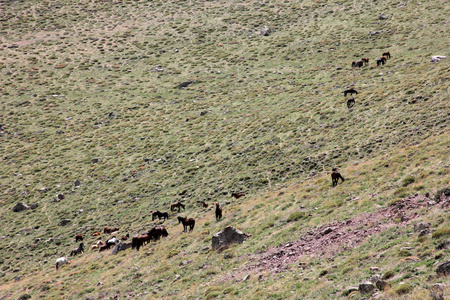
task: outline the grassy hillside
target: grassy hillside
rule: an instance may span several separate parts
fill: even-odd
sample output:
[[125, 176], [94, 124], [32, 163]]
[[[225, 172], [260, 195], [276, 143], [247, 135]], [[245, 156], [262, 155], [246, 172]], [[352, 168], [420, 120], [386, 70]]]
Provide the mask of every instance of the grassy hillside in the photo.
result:
[[[348, 288], [377, 273], [392, 271], [391, 290], [380, 292], [384, 297], [422, 299], [429, 297], [428, 286], [446, 280], [434, 277], [436, 265], [448, 259], [448, 250], [435, 247], [449, 240], [448, 207], [424, 205], [409, 212], [407, 222], [398, 217], [386, 220], [386, 230], [334, 251], [309, 254], [275, 274], [267, 270], [245, 271], [273, 248], [295, 240], [318, 228], [391, 207], [403, 198], [416, 194], [432, 196], [450, 183], [449, 86], [450, 58], [431, 64], [431, 55], [449, 56], [448, 5], [434, 1], [311, 1], [297, 2], [277, 1], [6, 1], [0, 5], [0, 139], [4, 149], [2, 153], [0, 214], [3, 225], [0, 229], [0, 297], [16, 298], [25, 293], [37, 297], [71, 299], [125, 297], [208, 299], [244, 298], [315, 299], [347, 297]], [[74, 234], [85, 234], [88, 247], [97, 240], [90, 235], [106, 226], [119, 226], [121, 234], [137, 235], [160, 223], [150, 220], [153, 209], [169, 210], [169, 204], [181, 199], [188, 207], [180, 215], [196, 218], [195, 232], [184, 235], [174, 213], [165, 224], [170, 236], [137, 252], [128, 250], [114, 256], [89, 250], [56, 272], [53, 263], [76, 247]], [[212, 235], [227, 225], [236, 226], [253, 236], [246, 242], [220, 253], [209, 251]], [[197, 201], [220, 202], [224, 209], [224, 219], [216, 223], [212, 209], [203, 209]], [[332, 189], [329, 176], [332, 167], [339, 167], [346, 181]], [[430, 223], [433, 234], [418, 238], [413, 226], [421, 221]], [[348, 109], [343, 91], [351, 87], [359, 91], [354, 108]], [[11, 210], [17, 202], [39, 205], [36, 209], [16, 213]], [[393, 58], [377, 68], [375, 60], [388, 50]], [[371, 58], [369, 66], [351, 68], [351, 63], [363, 57]], [[264, 25], [273, 29], [269, 37], [259, 34]], [[246, 196], [237, 200], [231, 197], [232, 192], [245, 192]], [[56, 194], [64, 194], [65, 200], [55, 201]], [[70, 220], [70, 224], [61, 227], [61, 220]]]

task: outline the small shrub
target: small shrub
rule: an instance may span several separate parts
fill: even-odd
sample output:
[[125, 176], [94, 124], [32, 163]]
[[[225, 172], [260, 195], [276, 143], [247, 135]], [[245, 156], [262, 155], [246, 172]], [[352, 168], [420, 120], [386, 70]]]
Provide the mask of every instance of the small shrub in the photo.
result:
[[395, 272], [391, 270], [392, 271], [388, 271], [382, 275], [381, 279], [386, 280], [387, 280], [395, 276]]
[[432, 238], [434, 239], [439, 238], [445, 236], [449, 236], [450, 234], [450, 228], [441, 228], [439, 229], [438, 229], [434, 232], [432, 234]]
[[223, 294], [236, 294], [236, 292], [235, 288], [231, 287], [227, 287], [229, 288], [225, 288], [223, 291]]
[[295, 212], [291, 214], [290, 215], [287, 220], [287, 222], [298, 221], [296, 220], [304, 219], [306, 215], [304, 212]]
[[208, 294], [207, 294], [206, 298], [207, 300], [209, 299], [213, 299], [221, 294], [219, 291], [215, 291], [210, 293]]
[[394, 288], [394, 292], [398, 295], [403, 295], [408, 293], [412, 291], [414, 287], [407, 283], [403, 283], [405, 284], [400, 284], [400, 285]]
[[408, 189], [404, 187], [400, 188], [398, 188], [394, 193], [395, 196], [402, 198], [404, 198], [408, 196]]
[[167, 258], [170, 258], [179, 254], [179, 251], [175, 249], [171, 250], [167, 255]]
[[435, 195], [435, 199], [433, 199], [437, 202], [440, 202], [440, 198], [443, 193], [446, 196], [450, 196], [450, 187], [446, 187], [446, 188], [439, 189], [436, 193]]
[[398, 254], [401, 257], [407, 257], [412, 255], [410, 251], [405, 249], [403, 249], [399, 251]]
[[405, 187], [415, 182], [415, 177], [411, 176], [409, 176], [405, 177], [402, 181], [402, 186]]

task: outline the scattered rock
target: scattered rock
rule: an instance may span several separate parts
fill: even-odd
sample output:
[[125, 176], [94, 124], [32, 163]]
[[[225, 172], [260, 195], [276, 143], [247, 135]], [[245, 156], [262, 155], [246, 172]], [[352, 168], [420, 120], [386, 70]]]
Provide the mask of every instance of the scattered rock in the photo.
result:
[[30, 204], [30, 208], [33, 210], [37, 208], [39, 205], [38, 203], [32, 203], [34, 204]]
[[74, 184], [76, 187], [81, 185], [81, 181], [77, 179], [74, 183]]
[[446, 275], [450, 274], [450, 260], [441, 264], [437, 267], [436, 272], [438, 276], [448, 276]]
[[124, 250], [129, 249], [132, 247], [132, 242], [128, 243], [118, 242], [120, 243], [116, 245], [112, 251], [112, 254], [115, 255], [119, 252]]
[[418, 236], [419, 237], [421, 237], [431, 233], [430, 229], [426, 228], [428, 229], [421, 230]]
[[182, 89], [194, 83], [196, 81], [185, 81], [187, 82], [183, 82], [177, 86], [178, 89]]
[[56, 198], [61, 201], [62, 200], [66, 199], [65, 198], [65, 195], [61, 193], [59, 194], [57, 194]]
[[247, 274], [242, 280], [242, 281], [246, 281], [250, 278], [250, 274]]
[[243, 233], [239, 230], [231, 226], [226, 226], [223, 230], [219, 232], [214, 234], [212, 238], [212, 250], [220, 250], [226, 248], [230, 245], [236, 243], [240, 244], [244, 242], [249, 236], [249, 235]]
[[27, 294], [25, 294], [21, 295], [19, 298], [18, 296], [18, 300], [22, 300], [31, 299], [31, 295]]
[[58, 225], [61, 226], [65, 226], [70, 223], [71, 223], [71, 220], [67, 219], [64, 219], [60, 221]]
[[330, 233], [333, 232], [333, 229], [329, 227], [325, 229], [321, 234], [322, 236]]
[[93, 164], [95, 164], [99, 162], [101, 160], [98, 158], [93, 158], [92, 161]]
[[373, 291], [375, 287], [370, 281], [365, 281], [360, 284], [358, 289], [361, 294], [371, 294]]
[[20, 212], [22, 211], [31, 209], [32, 208], [25, 203], [21, 202], [18, 203], [12, 208], [13, 213], [14, 212]]
[[388, 17], [385, 13], [381, 13], [379, 17], [378, 16], [379, 20], [387, 20], [388, 18]]
[[431, 224], [430, 223], [420, 222], [414, 225], [414, 230], [417, 232], [419, 232], [426, 229], [430, 229], [429, 228]]
[[442, 196], [450, 196], [450, 187], [448, 187], [446, 188], [440, 189], [436, 192], [434, 201], [438, 203], [441, 201]]
[[260, 34], [264, 36], [268, 36], [270, 35], [272, 31], [270, 27], [266, 26], [263, 26], [261, 29]]
[[380, 270], [379, 267], [373, 266], [375, 267], [370, 267], [370, 271], [379, 271]]
[[376, 274], [372, 276], [369, 280], [372, 284], [374, 284], [381, 279], [381, 275], [377, 274]]
[[375, 284], [378, 289], [383, 291], [388, 289], [390, 288], [390, 284], [387, 281], [383, 280], [377, 280]]

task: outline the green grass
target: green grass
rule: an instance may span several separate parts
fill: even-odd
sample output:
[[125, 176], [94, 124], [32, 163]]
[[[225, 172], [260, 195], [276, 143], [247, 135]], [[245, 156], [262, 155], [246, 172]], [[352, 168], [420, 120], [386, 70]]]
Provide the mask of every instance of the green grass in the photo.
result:
[[[448, 259], [446, 250], [437, 251], [434, 244], [448, 237], [445, 231], [450, 225], [445, 211], [420, 209], [418, 218], [432, 223], [433, 236], [419, 239], [409, 226], [398, 226], [366, 241], [356, 249], [349, 249], [300, 272], [294, 267], [277, 275], [264, 274], [262, 281], [253, 273], [249, 280], [234, 282], [222, 279], [236, 273], [253, 253], [294, 240], [313, 228], [383, 208], [415, 193], [439, 195], [449, 187], [448, 87], [449, 59], [430, 64], [430, 55], [447, 55], [449, 38], [444, 31], [448, 10], [444, 5], [430, 0], [407, 4], [386, 0], [375, 2], [238, 2], [132, 1], [102, 2], [98, 1], [29, 1], [4, 3], [0, 25], [0, 138], [3, 148], [2, 157], [0, 213], [3, 225], [0, 229], [0, 296], [29, 294], [33, 297], [74, 299], [104, 297], [139, 295], [161, 298], [245, 298], [302, 299], [338, 298], [345, 290], [371, 275], [368, 269], [376, 264], [383, 273], [393, 271], [395, 284], [401, 277], [411, 288], [388, 296], [420, 298], [426, 278], [434, 272], [434, 263]], [[184, 234], [173, 213], [166, 223], [170, 237], [144, 247], [140, 252], [128, 250], [114, 257], [87, 250], [83, 256], [74, 257], [72, 263], [55, 272], [54, 261], [76, 247], [72, 236], [82, 233], [89, 248], [97, 239], [90, 235], [106, 226], [120, 226], [120, 234], [137, 235], [162, 222], [151, 222], [151, 210], [166, 210], [179, 199], [188, 205], [180, 215], [196, 218], [195, 231]], [[253, 235], [249, 240], [222, 253], [209, 252], [212, 234], [231, 224]], [[225, 218], [216, 223], [211, 207], [204, 210], [196, 201], [221, 202]], [[358, 90], [355, 106], [349, 111], [342, 91], [352, 86]], [[346, 181], [332, 189], [329, 174], [332, 167], [339, 167]], [[10, 210], [18, 201], [39, 204], [35, 210], [14, 213]], [[374, 60], [387, 50], [393, 55], [386, 65], [377, 68]], [[369, 56], [371, 65], [352, 70], [351, 62]], [[258, 35], [264, 24], [274, 29], [270, 36]], [[245, 198], [230, 198], [232, 192], [246, 192]], [[175, 88], [184, 81], [196, 81], [184, 89]], [[416, 267], [410, 257], [420, 257], [422, 265]], [[61, 202], [53, 201], [60, 192], [66, 196]], [[65, 218], [72, 221], [66, 226], [57, 225]], [[388, 20], [378, 20], [381, 12], [388, 14]], [[401, 247], [413, 247], [403, 255]]]

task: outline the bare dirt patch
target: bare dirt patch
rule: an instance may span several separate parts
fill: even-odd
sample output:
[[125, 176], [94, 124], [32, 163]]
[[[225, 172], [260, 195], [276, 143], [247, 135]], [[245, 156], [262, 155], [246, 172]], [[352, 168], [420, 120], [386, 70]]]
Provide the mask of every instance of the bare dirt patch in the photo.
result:
[[260, 271], [265, 271], [271, 273], [278, 273], [282, 272], [288, 268], [290, 264], [296, 263], [306, 256], [314, 255], [318, 255], [322, 257], [327, 257], [335, 255], [350, 248], [354, 248], [361, 244], [366, 238], [372, 235], [379, 234], [400, 223], [407, 223], [418, 217], [417, 210], [424, 207], [430, 208], [436, 205], [444, 207], [448, 206], [450, 202], [450, 197], [441, 197], [441, 201], [438, 203], [423, 195], [417, 195], [401, 200], [386, 208], [381, 209], [374, 213], [364, 213], [359, 215], [352, 219], [328, 224], [307, 232], [298, 240], [251, 255], [248, 264], [239, 272]]

